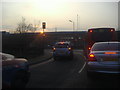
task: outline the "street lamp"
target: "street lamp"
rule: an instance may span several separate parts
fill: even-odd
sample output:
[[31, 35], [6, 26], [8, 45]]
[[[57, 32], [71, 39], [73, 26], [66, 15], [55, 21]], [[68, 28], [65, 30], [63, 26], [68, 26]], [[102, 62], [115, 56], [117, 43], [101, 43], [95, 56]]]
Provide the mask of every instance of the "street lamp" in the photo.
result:
[[71, 20], [68, 21], [73, 23], [73, 32], [75, 30], [74, 26], [74, 22]]

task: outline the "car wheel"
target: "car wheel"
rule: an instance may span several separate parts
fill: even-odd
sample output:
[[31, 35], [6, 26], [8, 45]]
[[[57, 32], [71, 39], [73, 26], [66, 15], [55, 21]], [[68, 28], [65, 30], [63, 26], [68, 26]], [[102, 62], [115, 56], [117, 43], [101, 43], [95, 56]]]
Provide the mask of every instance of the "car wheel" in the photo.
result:
[[29, 80], [29, 75], [27, 75], [27, 72], [20, 71], [19, 73], [18, 71], [11, 85], [12, 88], [25, 88], [25, 87]]

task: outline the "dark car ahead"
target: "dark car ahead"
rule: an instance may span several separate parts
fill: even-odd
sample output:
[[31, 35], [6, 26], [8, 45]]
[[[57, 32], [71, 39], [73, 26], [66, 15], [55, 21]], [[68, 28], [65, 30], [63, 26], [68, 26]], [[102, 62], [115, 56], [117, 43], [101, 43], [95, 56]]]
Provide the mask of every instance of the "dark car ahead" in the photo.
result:
[[57, 58], [66, 57], [70, 59], [73, 59], [73, 52], [72, 47], [70, 43], [71, 42], [57, 42], [54, 47], [53, 50], [53, 56], [55, 61]]
[[92, 74], [93, 72], [102, 73], [120, 74], [120, 42], [97, 42], [99, 43], [95, 43], [92, 47], [90, 52], [89, 55], [87, 63], [87, 67], [88, 75]]
[[26, 85], [29, 79], [30, 74], [29, 69], [28, 61], [26, 59], [22, 58], [16, 58], [12, 55], [3, 53], [0, 53], [0, 56], [2, 60], [2, 86], [3, 90], [5, 88], [24, 88]]

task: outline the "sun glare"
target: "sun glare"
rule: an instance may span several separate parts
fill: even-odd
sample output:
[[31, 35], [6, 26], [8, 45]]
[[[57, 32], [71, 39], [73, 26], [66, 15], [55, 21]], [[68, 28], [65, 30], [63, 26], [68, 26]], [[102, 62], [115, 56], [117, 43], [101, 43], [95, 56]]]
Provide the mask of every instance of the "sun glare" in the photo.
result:
[[42, 34], [45, 32], [41, 31], [39, 32]]

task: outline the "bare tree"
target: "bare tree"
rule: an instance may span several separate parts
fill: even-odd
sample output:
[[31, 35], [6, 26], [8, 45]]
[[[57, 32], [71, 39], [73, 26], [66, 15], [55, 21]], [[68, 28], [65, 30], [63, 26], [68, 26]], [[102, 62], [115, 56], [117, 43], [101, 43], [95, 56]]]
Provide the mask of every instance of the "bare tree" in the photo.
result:
[[27, 25], [25, 21], [26, 20], [23, 16], [22, 19], [22, 20], [19, 24], [18, 22], [18, 27], [16, 29], [17, 32], [21, 33], [25, 33], [29, 31], [34, 32], [36, 31], [38, 27], [35, 25], [33, 27], [33, 24], [29, 24]]
[[27, 24], [25, 22], [26, 19], [23, 17], [22, 18], [22, 22], [19, 23], [17, 28], [16, 31], [20, 33], [24, 33], [28, 31], [27, 28]]
[[35, 32], [36, 31], [38, 27], [35, 25], [34, 27], [33, 24], [29, 24], [27, 27], [27, 30], [33, 32]]

